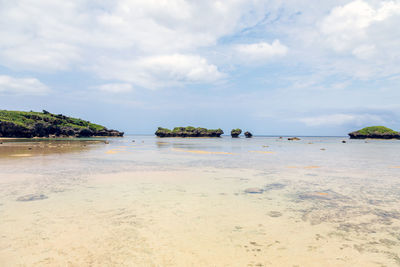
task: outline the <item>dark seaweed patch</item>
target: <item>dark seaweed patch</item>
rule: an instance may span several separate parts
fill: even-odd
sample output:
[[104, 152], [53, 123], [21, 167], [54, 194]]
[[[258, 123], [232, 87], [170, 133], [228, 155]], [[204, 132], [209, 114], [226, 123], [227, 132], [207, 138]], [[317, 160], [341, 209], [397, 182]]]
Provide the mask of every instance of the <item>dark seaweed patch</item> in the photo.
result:
[[344, 200], [349, 198], [345, 196], [337, 193], [331, 190], [325, 190], [323, 191], [316, 191], [300, 193], [297, 195], [299, 200]]
[[263, 189], [259, 188], [248, 188], [244, 190], [245, 193], [250, 194], [261, 194], [265, 191]]
[[285, 184], [277, 183], [270, 183], [272, 184], [268, 184], [264, 187], [264, 191], [277, 190], [279, 190], [285, 188], [286, 186]]
[[267, 214], [271, 217], [278, 217], [282, 216], [282, 213], [278, 211], [271, 211]]
[[48, 197], [46, 195], [42, 194], [27, 194], [29, 195], [25, 195], [17, 198], [16, 201], [25, 202], [40, 200], [47, 199]]

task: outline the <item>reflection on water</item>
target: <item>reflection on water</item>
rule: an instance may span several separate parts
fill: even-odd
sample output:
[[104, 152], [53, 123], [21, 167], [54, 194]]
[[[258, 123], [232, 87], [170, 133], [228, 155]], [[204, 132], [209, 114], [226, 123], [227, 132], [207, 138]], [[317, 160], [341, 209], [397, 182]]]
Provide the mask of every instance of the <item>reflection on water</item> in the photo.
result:
[[89, 149], [93, 147], [93, 145], [103, 144], [107, 141], [101, 140], [75, 139], [5, 139], [1, 140], [0, 138], [0, 158], [9, 157], [22, 157], [41, 156], [53, 154], [64, 153], [78, 152], [83, 151]]
[[373, 141], [351, 140], [342, 144], [343, 138], [308, 137], [295, 142], [273, 137], [258, 137], [250, 139], [212, 138], [170, 138], [160, 139], [148, 136], [128, 136], [94, 143], [74, 141], [46, 141], [0, 144], [0, 265], [53, 266], [91, 266], [95, 265], [118, 266], [400, 266], [400, 168], [399, 141]]

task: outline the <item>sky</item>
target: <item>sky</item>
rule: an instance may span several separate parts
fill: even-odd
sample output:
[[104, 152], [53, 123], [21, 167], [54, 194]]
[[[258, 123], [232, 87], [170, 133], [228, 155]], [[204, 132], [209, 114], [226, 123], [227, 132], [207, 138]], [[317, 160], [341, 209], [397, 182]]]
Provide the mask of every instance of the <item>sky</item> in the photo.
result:
[[240, 128], [261, 135], [344, 135], [365, 126], [383, 125], [400, 131], [400, 1], [374, 0], [296, 0], [288, 1], [226, 0], [222, 1], [200, 0], [187, 1], [183, 0], [77, 0], [65, 1], [43, 0], [0, 0], [0, 109], [47, 111], [81, 118], [133, 134], [152, 134], [158, 126], [169, 128], [188, 125], [223, 129], [227, 134], [233, 128]]

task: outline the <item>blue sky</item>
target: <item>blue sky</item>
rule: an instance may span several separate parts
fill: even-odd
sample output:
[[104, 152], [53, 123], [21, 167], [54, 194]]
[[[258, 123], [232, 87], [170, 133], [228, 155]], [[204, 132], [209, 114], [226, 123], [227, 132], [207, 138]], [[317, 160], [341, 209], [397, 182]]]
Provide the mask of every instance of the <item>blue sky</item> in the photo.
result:
[[136, 0], [99, 1], [87, 0], [61, 1], [41, 0], [0, 1], [0, 108], [14, 110], [48, 110], [52, 112], [79, 117], [130, 133], [153, 133], [158, 126], [169, 127], [191, 125], [228, 130], [239, 127], [257, 134], [278, 135], [344, 135], [351, 130], [370, 125], [383, 125], [400, 130], [400, 30], [400, 1], [337, 0], [333, 1], [262, 1], [236, 0], [232, 1]]

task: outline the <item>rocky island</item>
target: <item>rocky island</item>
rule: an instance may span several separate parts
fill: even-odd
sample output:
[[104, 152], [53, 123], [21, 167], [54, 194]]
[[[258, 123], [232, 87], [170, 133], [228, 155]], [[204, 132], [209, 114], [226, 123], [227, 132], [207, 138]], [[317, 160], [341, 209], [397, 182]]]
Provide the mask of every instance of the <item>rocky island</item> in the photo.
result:
[[400, 139], [400, 133], [393, 130], [389, 128], [382, 126], [373, 126], [371, 127], [367, 127], [360, 130], [349, 133], [350, 139], [364, 139], [368, 138], [377, 139]]
[[251, 132], [247, 131], [244, 133], [244, 134], [246, 138], [252, 138], [253, 134]]
[[157, 131], [155, 133], [156, 136], [161, 137], [220, 137], [224, 132], [220, 129], [208, 129], [199, 127], [197, 128], [190, 126], [186, 127], [176, 127], [172, 130], [166, 128], [158, 127]]
[[118, 137], [123, 136], [124, 133], [116, 130], [107, 129], [106, 127], [80, 119], [65, 116], [61, 114], [56, 115], [44, 110], [41, 112], [32, 112], [0, 110], [0, 137], [20, 137], [24, 138], [41, 137], [81, 137], [104, 136], [109, 136]]
[[231, 136], [234, 138], [238, 138], [241, 133], [242, 133], [242, 130], [238, 128], [236, 129], [232, 129], [231, 132]]

